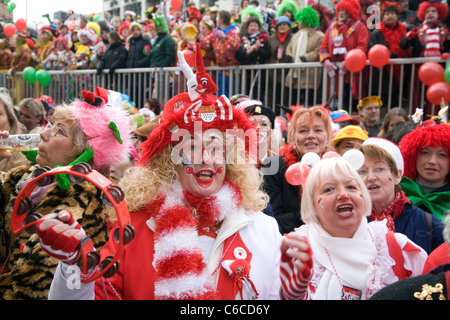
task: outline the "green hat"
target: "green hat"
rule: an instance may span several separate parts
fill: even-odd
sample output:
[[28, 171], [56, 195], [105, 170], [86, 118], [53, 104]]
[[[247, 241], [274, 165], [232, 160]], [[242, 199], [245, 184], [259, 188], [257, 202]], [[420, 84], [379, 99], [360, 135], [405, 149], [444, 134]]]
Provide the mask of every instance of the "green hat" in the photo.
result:
[[157, 33], [157, 34], [166, 33], [168, 32], [168, 26], [165, 18], [160, 12], [156, 12], [154, 16], [153, 21], [155, 25], [155, 29]]
[[283, 0], [279, 7], [278, 8], [277, 13], [277, 17], [283, 16], [284, 11], [287, 10], [291, 12], [293, 17], [295, 17], [298, 11], [298, 7], [297, 6], [293, 1], [289, 0]]
[[295, 16], [296, 21], [300, 22], [302, 26], [309, 27], [317, 27], [320, 25], [318, 12], [308, 5], [300, 10]]

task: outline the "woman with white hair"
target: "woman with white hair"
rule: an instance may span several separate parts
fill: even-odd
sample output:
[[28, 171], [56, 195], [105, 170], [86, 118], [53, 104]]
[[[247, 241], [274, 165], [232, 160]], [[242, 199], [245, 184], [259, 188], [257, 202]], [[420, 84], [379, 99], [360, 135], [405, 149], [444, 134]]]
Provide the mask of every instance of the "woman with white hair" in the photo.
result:
[[369, 192], [355, 168], [343, 158], [331, 157], [327, 156], [312, 167], [306, 180], [301, 203], [301, 215], [304, 225], [285, 236], [282, 243], [281, 272], [282, 292], [285, 299], [338, 299], [351, 300], [367, 299], [380, 289], [403, 278], [420, 274], [427, 256], [426, 252], [403, 235], [388, 230], [385, 222], [374, 222], [368, 223], [366, 218], [371, 212], [371, 200]]
[[138, 111], [138, 114], [144, 118], [146, 124], [154, 120], [156, 117], [155, 113], [151, 110], [146, 108], [143, 108]]

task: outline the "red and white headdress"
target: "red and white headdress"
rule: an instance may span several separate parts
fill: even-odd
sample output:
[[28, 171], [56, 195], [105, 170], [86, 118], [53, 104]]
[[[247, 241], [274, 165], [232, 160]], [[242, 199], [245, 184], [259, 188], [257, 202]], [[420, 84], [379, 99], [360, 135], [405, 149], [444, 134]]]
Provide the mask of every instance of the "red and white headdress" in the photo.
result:
[[78, 37], [85, 35], [91, 42], [95, 43], [97, 40], [97, 36], [94, 31], [90, 28], [85, 27], [79, 31], [78, 32]]
[[[160, 122], [152, 132], [146, 141], [140, 145], [141, 151], [140, 158], [138, 164], [144, 167], [152, 157], [161, 152], [168, 144], [179, 142], [172, 139], [174, 134], [181, 130], [186, 130], [192, 134], [199, 123], [202, 130], [215, 129], [224, 132], [228, 130], [241, 129], [245, 131], [254, 128], [245, 112], [234, 107], [225, 95], [218, 97], [213, 94], [218, 90], [211, 78], [205, 71], [202, 56], [197, 54], [196, 65], [197, 63], [197, 74], [193, 73], [190, 67], [182, 66], [183, 71], [188, 79], [188, 88], [189, 92], [178, 94], [167, 102], [164, 108]], [[193, 92], [190, 88], [190, 83], [196, 86]], [[191, 74], [186, 74], [187, 67]]]

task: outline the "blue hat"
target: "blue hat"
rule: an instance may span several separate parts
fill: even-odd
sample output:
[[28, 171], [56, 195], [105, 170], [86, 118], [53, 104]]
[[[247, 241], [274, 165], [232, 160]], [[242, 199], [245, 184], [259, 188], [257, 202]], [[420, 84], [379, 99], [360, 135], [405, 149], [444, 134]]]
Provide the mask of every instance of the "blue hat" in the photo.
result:
[[277, 26], [281, 23], [286, 23], [290, 25], [288, 26], [291, 26], [291, 22], [288, 17], [284, 16], [280, 16], [277, 20], [276, 25], [275, 23], [275, 28], [277, 28]]

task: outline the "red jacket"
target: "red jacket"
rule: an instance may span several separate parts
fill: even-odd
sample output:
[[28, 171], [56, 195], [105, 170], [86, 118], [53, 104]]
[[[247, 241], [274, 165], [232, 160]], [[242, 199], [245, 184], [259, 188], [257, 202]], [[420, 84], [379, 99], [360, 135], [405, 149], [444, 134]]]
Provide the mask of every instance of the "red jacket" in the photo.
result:
[[[350, 21], [348, 24], [348, 28], [346, 34], [346, 44], [347, 52], [353, 49], [358, 48], [367, 53], [368, 49], [369, 39], [370, 35], [368, 29], [361, 21], [357, 20], [358, 21]], [[345, 56], [346, 55], [340, 55], [337, 57], [333, 55], [333, 50], [335, 47], [335, 37], [337, 33], [339, 26], [337, 22], [333, 22], [329, 27], [326, 32], [319, 50], [320, 52], [320, 63], [327, 59], [330, 59], [330, 61], [343, 61]]]

